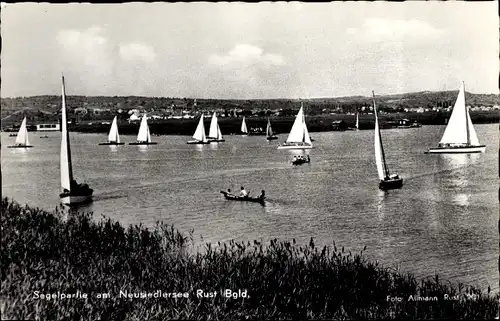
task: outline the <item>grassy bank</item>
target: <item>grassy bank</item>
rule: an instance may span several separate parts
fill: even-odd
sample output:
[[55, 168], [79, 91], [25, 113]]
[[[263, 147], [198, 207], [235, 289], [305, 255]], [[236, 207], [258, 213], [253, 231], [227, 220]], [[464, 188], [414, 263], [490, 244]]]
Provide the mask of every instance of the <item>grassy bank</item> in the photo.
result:
[[[335, 248], [316, 248], [312, 242], [302, 246], [288, 242], [273, 241], [269, 244], [233, 242], [216, 246], [207, 244], [204, 252], [190, 254], [191, 240], [171, 227], [158, 223], [154, 229], [137, 226], [125, 226], [106, 218], [94, 222], [90, 214], [71, 214], [66, 217], [60, 210], [53, 213], [17, 204], [5, 198], [2, 201], [1, 232], [1, 312], [3, 318], [53, 320], [57, 319], [116, 320], [211, 319], [356, 319], [360, 318], [463, 319], [492, 319], [498, 314], [498, 296], [494, 297], [470, 287], [454, 286], [438, 279], [417, 280], [411, 275], [398, 273], [366, 261], [362, 255], [354, 255]], [[120, 291], [137, 292], [153, 292], [158, 290], [165, 292], [188, 292], [188, 298], [119, 298]], [[41, 299], [40, 294], [75, 293], [87, 293], [88, 299]], [[225, 289], [247, 291], [247, 298], [228, 298], [222, 296], [220, 291]], [[410, 295], [425, 297], [438, 297], [437, 301], [407, 301]], [[214, 297], [198, 298], [195, 293], [198, 289], [217, 293]], [[112, 296], [106, 299], [98, 298], [98, 293], [107, 292]], [[457, 300], [443, 300], [445, 294], [451, 297], [456, 296]]]
[[[161, 135], [193, 135], [199, 120], [200, 119], [170, 119], [166, 120], [154, 120], [148, 121], [151, 133]], [[388, 121], [407, 118], [412, 120], [416, 120], [424, 125], [444, 125], [450, 115], [443, 113], [396, 113], [381, 116], [381, 126], [384, 127]], [[347, 126], [355, 126], [355, 115], [336, 114], [334, 115], [306, 116], [306, 121], [309, 132], [323, 132], [332, 130], [332, 121], [339, 120], [343, 120]], [[111, 125], [93, 121], [90, 126], [88, 121], [81, 121], [71, 128], [72, 131], [88, 133], [107, 133]], [[223, 135], [234, 134], [239, 134], [242, 120], [242, 118], [221, 118], [217, 119]], [[272, 117], [271, 119], [273, 130], [278, 133], [289, 133], [295, 119], [295, 117]], [[474, 124], [491, 123], [498, 123], [499, 119], [498, 112], [474, 112], [471, 116]], [[118, 123], [120, 134], [131, 135], [136, 135], [139, 127], [139, 122], [130, 124], [126, 121], [122, 121]], [[266, 128], [267, 118], [263, 117], [247, 117], [246, 121], [248, 128], [257, 127]], [[360, 129], [374, 129], [374, 116], [367, 114], [360, 114]], [[210, 118], [205, 118], [205, 128], [208, 129], [210, 124]]]

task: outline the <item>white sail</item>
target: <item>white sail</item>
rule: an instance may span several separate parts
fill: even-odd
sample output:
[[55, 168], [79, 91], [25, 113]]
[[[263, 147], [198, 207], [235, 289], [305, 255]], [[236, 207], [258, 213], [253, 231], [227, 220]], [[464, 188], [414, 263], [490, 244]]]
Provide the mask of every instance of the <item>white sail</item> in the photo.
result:
[[211, 120], [208, 137], [213, 138], [219, 139], [218, 134], [220, 130], [218, 128], [218, 120], [215, 112], [214, 112], [212, 117]]
[[374, 139], [375, 153], [375, 157], [378, 174], [380, 180], [384, 180], [386, 176], [385, 166], [385, 162], [383, 153], [383, 146], [381, 138], [379, 125], [377, 112], [376, 107], [375, 100], [373, 97], [373, 101], [375, 120], [375, 132]]
[[69, 135], [67, 127], [67, 123], [65, 94], [65, 90], [64, 75], [62, 78], [62, 97], [61, 120], [61, 131], [62, 133], [61, 138], [60, 163], [61, 185], [62, 189], [70, 190], [71, 184], [70, 184], [73, 179], [70, 148]]
[[243, 117], [241, 128], [241, 132], [244, 133], [248, 133], [247, 127], [245, 119], [245, 117]]
[[[467, 124], [469, 116], [468, 111], [465, 104], [465, 95], [464, 84], [462, 83], [454, 106], [446, 128], [440, 142], [442, 144], [468, 144]], [[469, 130], [470, 131], [472, 127], [472, 123], [470, 123]]]
[[147, 122], [147, 118], [145, 114], [142, 118], [138, 134], [137, 139], [138, 142], [151, 142], [151, 139], [149, 129]]
[[117, 117], [115, 116], [112, 123], [109, 134], [108, 135], [108, 142], [111, 142], [120, 143], [120, 139], [118, 131], [117, 122]]
[[217, 137], [216, 137], [218, 140], [222, 140], [223, 139], [220, 129], [219, 125], [217, 125]]
[[204, 120], [203, 113], [200, 118], [200, 120], [198, 124], [194, 134], [192, 137], [197, 140], [205, 142], [206, 140], [204, 124]]
[[269, 117], [268, 120], [266, 131], [266, 134], [269, 138], [269, 136], [273, 136], [273, 133]]
[[356, 112], [356, 121], [355, 128], [358, 129], [359, 129], [359, 114], [360, 113]]
[[16, 142], [17, 145], [21, 145], [28, 146], [29, 144], [28, 133], [26, 123], [26, 117], [24, 117], [21, 126], [17, 135]]
[[480, 143], [473, 125], [471, 119], [470, 115], [467, 111], [467, 119], [469, 132], [469, 136], [470, 144], [474, 146], [480, 145]]
[[303, 113], [303, 126], [304, 136], [303, 141], [304, 143], [312, 145], [312, 142], [309, 135], [307, 127], [305, 121], [305, 116]]
[[[296, 117], [289, 135], [286, 141], [288, 143], [300, 143], [304, 142], [305, 135], [305, 131], [307, 131], [307, 128], [305, 128], [305, 123], [303, 113], [303, 107], [302, 105]], [[310, 143], [310, 139], [309, 137], [309, 141]]]

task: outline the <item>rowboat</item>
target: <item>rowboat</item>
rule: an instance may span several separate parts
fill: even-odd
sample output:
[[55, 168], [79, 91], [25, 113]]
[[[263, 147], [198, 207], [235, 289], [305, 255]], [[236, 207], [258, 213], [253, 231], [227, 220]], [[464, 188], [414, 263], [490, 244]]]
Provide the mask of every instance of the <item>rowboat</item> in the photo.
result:
[[310, 158], [308, 157], [307, 159], [297, 158], [296, 157], [293, 161], [292, 159], [292, 164], [295, 165], [299, 165], [307, 163], [310, 163]]
[[225, 199], [229, 200], [238, 201], [255, 202], [263, 204], [265, 201], [265, 197], [248, 197], [250, 196], [243, 197], [232, 195], [225, 191], [220, 191], [220, 193], [224, 195]]

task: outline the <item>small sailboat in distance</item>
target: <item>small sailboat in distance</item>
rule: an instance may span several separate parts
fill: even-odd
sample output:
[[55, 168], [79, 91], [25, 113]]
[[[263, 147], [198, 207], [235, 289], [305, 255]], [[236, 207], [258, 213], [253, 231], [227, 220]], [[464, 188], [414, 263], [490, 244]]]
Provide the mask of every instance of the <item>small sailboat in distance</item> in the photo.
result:
[[215, 111], [212, 117], [209, 130], [209, 134], [207, 138], [209, 142], [223, 142], [225, 141], [222, 136], [219, 125], [218, 124], [218, 120], [216, 115]]
[[188, 144], [209, 144], [209, 142], [206, 137], [205, 132], [204, 122], [204, 118], [203, 114], [201, 114], [200, 119], [194, 134], [193, 135], [194, 140], [191, 140], [186, 143]]
[[151, 137], [149, 127], [147, 123], [147, 118], [145, 113], [142, 118], [136, 142], [132, 142], [128, 144], [131, 145], [152, 145], [157, 144], [157, 142], [153, 142], [151, 141]]
[[356, 113], [356, 118], [355, 129], [358, 130], [359, 130], [359, 114], [357, 110]]
[[61, 120], [61, 134], [60, 167], [62, 193], [60, 195], [61, 203], [67, 205], [73, 205], [91, 202], [93, 191], [87, 184], [78, 184], [73, 176], [71, 155], [69, 135], [67, 124], [65, 90], [64, 76], [62, 76], [62, 97]]
[[117, 122], [117, 116], [115, 116], [112, 123], [108, 136], [108, 142], [103, 143], [99, 143], [99, 145], [124, 145], [124, 143], [121, 143], [118, 131]]
[[271, 125], [269, 117], [268, 120], [266, 130], [266, 139], [269, 140], [275, 140], [279, 138], [275, 135], [274, 134]]
[[480, 153], [485, 152], [486, 146], [480, 144], [468, 111], [465, 101], [465, 86], [463, 81], [462, 83], [457, 98], [447, 125], [438, 147], [430, 148], [426, 153], [436, 154], [451, 153]]
[[391, 175], [387, 166], [385, 159], [385, 155], [381, 137], [376, 106], [374, 93], [372, 90], [373, 100], [373, 106], [375, 118], [375, 136], [374, 134], [375, 157], [378, 174], [380, 180], [379, 185], [379, 189], [385, 190], [401, 188], [403, 184], [403, 179], [396, 174]]
[[15, 145], [8, 146], [8, 148], [30, 148], [34, 146], [30, 145], [26, 123], [26, 117], [24, 117], [20, 128], [17, 134], [16, 138]]
[[289, 135], [286, 141], [283, 145], [279, 145], [277, 149], [310, 149], [313, 147], [305, 121], [303, 109], [303, 105], [301, 103], [301, 107], [296, 117]]
[[244, 134], [244, 136], [248, 135], [248, 131], [245, 119], [245, 117], [244, 115], [242, 122], [241, 128], [240, 130], [243, 136]]

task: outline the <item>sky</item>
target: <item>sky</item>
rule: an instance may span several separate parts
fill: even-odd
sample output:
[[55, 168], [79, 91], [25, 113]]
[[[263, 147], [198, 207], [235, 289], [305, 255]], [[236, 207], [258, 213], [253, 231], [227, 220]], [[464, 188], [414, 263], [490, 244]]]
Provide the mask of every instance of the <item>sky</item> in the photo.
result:
[[65, 76], [67, 95], [181, 97], [233, 99], [300, 98], [337, 97], [358, 95], [370, 96], [372, 89], [377, 94], [391, 94], [420, 91], [458, 90], [461, 81], [465, 81], [466, 91], [476, 93], [499, 93], [499, 22], [497, 1], [486, 2], [412, 1], [395, 3], [381, 2], [342, 2], [320, 3], [283, 2], [237, 3], [136, 3], [110, 4], [60, 4], [34, 3], [2, 4], [1, 17], [2, 50], [1, 55], [1, 97], [9, 97], [60, 94], [61, 74]]

